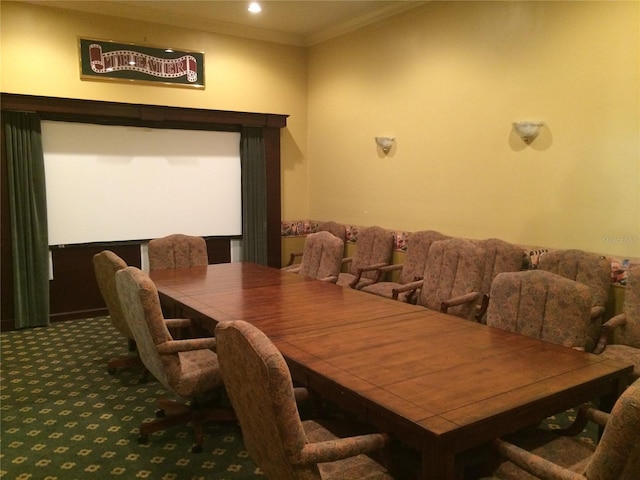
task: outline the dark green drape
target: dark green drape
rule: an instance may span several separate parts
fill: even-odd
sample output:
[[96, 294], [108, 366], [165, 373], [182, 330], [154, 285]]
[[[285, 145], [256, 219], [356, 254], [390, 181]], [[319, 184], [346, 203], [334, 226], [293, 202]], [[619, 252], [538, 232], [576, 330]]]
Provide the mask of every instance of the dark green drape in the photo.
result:
[[6, 156], [8, 169], [9, 203], [12, 230], [11, 235], [13, 264], [15, 328], [42, 326], [49, 324], [49, 264], [44, 161], [41, 137], [40, 119], [36, 114], [20, 112], [2, 112], [5, 129]]
[[242, 173], [242, 213], [243, 243], [243, 260], [267, 265], [267, 206], [266, 183], [266, 169], [265, 150], [262, 129], [257, 127], [243, 127], [241, 134], [240, 152]]

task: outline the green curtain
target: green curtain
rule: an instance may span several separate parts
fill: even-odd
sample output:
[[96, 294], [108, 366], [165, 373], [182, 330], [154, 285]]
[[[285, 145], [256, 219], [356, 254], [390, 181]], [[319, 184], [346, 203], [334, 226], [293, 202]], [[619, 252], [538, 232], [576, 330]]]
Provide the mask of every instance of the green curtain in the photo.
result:
[[262, 128], [256, 127], [244, 127], [241, 132], [240, 151], [242, 174], [242, 217], [243, 239], [243, 260], [261, 264], [267, 265], [267, 206], [266, 183], [266, 166], [264, 142]]
[[2, 112], [5, 129], [5, 139], [8, 174], [9, 206], [11, 218], [11, 235], [13, 264], [15, 327], [22, 328], [49, 325], [49, 259], [44, 160], [42, 146], [40, 120], [36, 114], [21, 112]]

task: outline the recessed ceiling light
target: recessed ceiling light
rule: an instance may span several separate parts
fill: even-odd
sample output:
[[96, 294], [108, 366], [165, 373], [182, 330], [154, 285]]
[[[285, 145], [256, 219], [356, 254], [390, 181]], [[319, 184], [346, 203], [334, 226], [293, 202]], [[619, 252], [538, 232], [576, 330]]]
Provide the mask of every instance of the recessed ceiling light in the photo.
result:
[[261, 12], [261, 8], [258, 2], [251, 2], [248, 8], [248, 11], [252, 13], [259, 13]]

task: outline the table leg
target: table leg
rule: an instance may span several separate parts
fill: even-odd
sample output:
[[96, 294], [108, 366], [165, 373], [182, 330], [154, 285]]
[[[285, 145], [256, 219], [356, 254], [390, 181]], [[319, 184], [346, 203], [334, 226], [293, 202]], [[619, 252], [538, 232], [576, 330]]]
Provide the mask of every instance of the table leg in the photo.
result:
[[455, 453], [433, 446], [425, 446], [422, 450], [421, 456], [422, 458], [421, 473], [420, 480], [455, 480], [456, 476], [455, 465]]

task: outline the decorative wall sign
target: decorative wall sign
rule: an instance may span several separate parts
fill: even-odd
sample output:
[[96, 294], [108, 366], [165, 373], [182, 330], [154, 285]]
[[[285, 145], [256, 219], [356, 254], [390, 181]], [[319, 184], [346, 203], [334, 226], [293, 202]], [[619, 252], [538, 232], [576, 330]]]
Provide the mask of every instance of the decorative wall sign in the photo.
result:
[[80, 39], [80, 49], [81, 79], [88, 80], [132, 81], [186, 87], [204, 88], [204, 53], [182, 51], [99, 40], [85, 39]]

